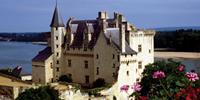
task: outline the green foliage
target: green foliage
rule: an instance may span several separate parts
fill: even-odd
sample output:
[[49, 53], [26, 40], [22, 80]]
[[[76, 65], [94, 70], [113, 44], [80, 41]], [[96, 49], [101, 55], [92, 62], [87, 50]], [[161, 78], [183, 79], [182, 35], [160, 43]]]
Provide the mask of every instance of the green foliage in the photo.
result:
[[105, 80], [102, 78], [98, 78], [97, 80], [93, 82], [93, 87], [101, 87], [105, 85]]
[[63, 82], [67, 82], [71, 83], [72, 82], [72, 78], [67, 75], [64, 75], [60, 76], [60, 77], [58, 81]]
[[[178, 69], [180, 65], [180, 62], [176, 62], [172, 60], [169, 59], [168, 61], [159, 61], [152, 64], [146, 66], [145, 69], [142, 74], [143, 76], [142, 80], [141, 81], [142, 90], [140, 92], [141, 95], [144, 96], [148, 96], [150, 100], [151, 99], [158, 99], [167, 100], [175, 98], [176, 93], [177, 93], [182, 89], [186, 88], [190, 85], [192, 85], [194, 87], [199, 87], [200, 85], [200, 81], [193, 82], [193, 83], [186, 78], [185, 75], [185, 70], [181, 71]], [[165, 77], [160, 79], [156, 79], [152, 77], [153, 73], [159, 70], [160, 70], [164, 72], [165, 73]]]
[[155, 48], [173, 48], [177, 50], [178, 51], [188, 51], [199, 52], [200, 50], [200, 45], [199, 47], [200, 39], [200, 31], [194, 30], [182, 30], [184, 29], [180, 30], [172, 31], [167, 31], [157, 32], [155, 36]]
[[18, 96], [16, 100], [60, 100], [59, 97], [58, 91], [53, 88], [49, 86], [42, 86], [44, 87], [40, 87], [36, 89], [30, 88], [32, 89], [25, 90], [25, 92], [23, 92]]

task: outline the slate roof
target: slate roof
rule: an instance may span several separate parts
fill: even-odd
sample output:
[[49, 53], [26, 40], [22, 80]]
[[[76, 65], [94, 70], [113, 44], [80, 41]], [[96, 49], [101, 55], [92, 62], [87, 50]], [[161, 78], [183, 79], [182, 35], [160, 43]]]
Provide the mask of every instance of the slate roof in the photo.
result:
[[92, 35], [91, 40], [88, 45], [88, 48], [92, 49], [96, 43], [98, 37], [100, 32], [100, 26], [99, 28], [97, 20], [74, 20], [76, 21], [72, 21], [70, 26], [71, 30], [71, 31], [74, 35], [74, 40], [70, 46], [70, 47], [75, 48], [81, 48], [83, 44], [84, 38], [84, 32], [85, 28], [87, 31], [88, 29], [91, 34]]
[[[106, 32], [107, 31], [108, 32], [104, 33], [106, 38], [109, 40], [110, 37], [111, 39], [111, 41], [118, 49], [119, 50], [121, 51], [119, 39], [119, 28], [107, 28]], [[125, 45], [125, 52], [122, 52], [122, 54], [137, 54], [137, 52], [132, 49], [131, 48], [128, 44], [126, 40]]]
[[57, 5], [56, 5], [53, 16], [50, 26], [53, 27], [64, 27], [65, 26], [63, 22], [62, 17], [61, 17], [57, 7]]
[[32, 61], [39, 62], [40, 62], [44, 61], [52, 55], [51, 47], [46, 47], [46, 48], [39, 52], [32, 60]]

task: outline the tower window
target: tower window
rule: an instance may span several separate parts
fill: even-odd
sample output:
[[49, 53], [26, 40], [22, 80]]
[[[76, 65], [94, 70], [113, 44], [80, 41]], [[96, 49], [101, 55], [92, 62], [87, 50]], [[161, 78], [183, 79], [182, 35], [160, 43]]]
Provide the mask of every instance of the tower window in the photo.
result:
[[88, 61], [84, 61], [85, 65], [86, 70], [88, 67]]
[[142, 45], [138, 45], [138, 52], [142, 52]]
[[127, 71], [127, 76], [129, 76], [129, 71]]
[[56, 45], [56, 48], [58, 48], [58, 45]]
[[58, 51], [56, 54], [57, 58], [59, 55]]
[[68, 67], [71, 67], [71, 60], [68, 60]]
[[57, 73], [59, 70], [58, 66], [56, 69]]
[[115, 55], [113, 54], [112, 58], [115, 59]]
[[89, 76], [87, 74], [85, 77], [85, 83], [89, 83]]
[[56, 30], [58, 30], [58, 27], [56, 27]]
[[51, 63], [50, 62], [50, 67], [53, 68], [53, 64]]
[[97, 67], [96, 71], [96, 75], [99, 75], [99, 67]]
[[67, 44], [67, 50], [70, 50], [69, 44]]
[[56, 36], [56, 40], [58, 40], [58, 36]]
[[99, 57], [98, 53], [97, 55], [96, 53], [96, 59], [100, 58]]
[[142, 67], [142, 62], [140, 62], [142, 61], [138, 62], [138, 68], [141, 69]]
[[59, 60], [58, 59], [56, 63], [59, 64]]

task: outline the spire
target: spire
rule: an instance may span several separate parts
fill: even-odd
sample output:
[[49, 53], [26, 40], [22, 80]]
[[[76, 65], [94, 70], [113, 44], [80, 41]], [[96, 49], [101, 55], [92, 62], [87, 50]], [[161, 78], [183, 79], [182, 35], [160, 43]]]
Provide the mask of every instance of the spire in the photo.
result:
[[59, 13], [57, 6], [57, 0], [56, 0], [56, 4], [53, 16], [50, 26], [53, 27], [64, 27], [64, 24], [62, 19]]

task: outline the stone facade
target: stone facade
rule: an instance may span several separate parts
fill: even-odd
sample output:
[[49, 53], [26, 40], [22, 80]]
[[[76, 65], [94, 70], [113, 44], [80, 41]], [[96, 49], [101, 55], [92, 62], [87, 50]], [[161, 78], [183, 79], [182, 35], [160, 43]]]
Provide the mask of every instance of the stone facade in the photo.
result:
[[[136, 82], [140, 81], [141, 75], [145, 65], [149, 64], [154, 62], [154, 39], [155, 31], [149, 30], [142, 30], [138, 29], [127, 21], [122, 14], [114, 13], [114, 18], [109, 18], [107, 12], [99, 12], [97, 18], [93, 20], [76, 20], [73, 18], [69, 18], [65, 27], [59, 14], [57, 7], [56, 6], [51, 24], [51, 35], [48, 40], [48, 45], [51, 50], [47, 51], [43, 50], [44, 54], [40, 53], [33, 59], [33, 82], [38, 83], [48, 83], [53, 78], [54, 82], [58, 81], [59, 77], [63, 75], [67, 75], [72, 78], [74, 83], [79, 83], [83, 85], [91, 85], [96, 79], [101, 78], [105, 79], [105, 82], [115, 84], [115, 90], [119, 90], [119, 87], [124, 84], [128, 84], [131, 85]], [[113, 94], [114, 95], [118, 95], [119, 91]], [[47, 55], [44, 57], [40, 56]], [[49, 52], [47, 54], [44, 52]], [[41, 79], [41, 81], [37, 80]]]

